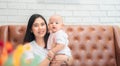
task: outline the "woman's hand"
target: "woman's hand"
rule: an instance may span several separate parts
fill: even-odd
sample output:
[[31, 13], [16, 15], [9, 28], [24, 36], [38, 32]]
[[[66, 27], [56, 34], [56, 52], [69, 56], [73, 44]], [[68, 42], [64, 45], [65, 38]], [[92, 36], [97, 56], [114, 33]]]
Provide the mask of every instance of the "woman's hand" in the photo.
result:
[[51, 66], [57, 66], [55, 65], [60, 66], [62, 65], [67, 66], [68, 65], [67, 62], [68, 57], [65, 55], [56, 55], [51, 62]]
[[73, 61], [73, 57], [71, 57], [73, 56], [69, 57], [65, 55], [56, 55], [51, 62], [52, 63], [58, 64], [62, 64], [66, 63], [67, 65], [71, 65]]
[[52, 59], [54, 56], [55, 55], [53, 51], [51, 50], [49, 51], [48, 52], [48, 57]]
[[60, 55], [57, 55], [52, 59], [55, 60], [67, 61], [68, 58], [69, 57], [63, 54], [58, 54]]

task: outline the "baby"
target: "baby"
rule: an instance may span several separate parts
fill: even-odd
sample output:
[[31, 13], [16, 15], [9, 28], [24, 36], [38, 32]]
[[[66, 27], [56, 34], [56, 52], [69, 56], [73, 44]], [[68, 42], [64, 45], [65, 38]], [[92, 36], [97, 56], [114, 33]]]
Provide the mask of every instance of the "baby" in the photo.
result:
[[[49, 39], [48, 40], [47, 49], [49, 49], [48, 56], [51, 57], [59, 55], [66, 55], [68, 58], [71, 57], [71, 52], [68, 46], [68, 41], [69, 43], [68, 38], [68, 36], [63, 29], [63, 25], [64, 26], [62, 17], [58, 15], [54, 15], [50, 17], [48, 25], [50, 33]], [[54, 66], [54, 64], [52, 65]]]

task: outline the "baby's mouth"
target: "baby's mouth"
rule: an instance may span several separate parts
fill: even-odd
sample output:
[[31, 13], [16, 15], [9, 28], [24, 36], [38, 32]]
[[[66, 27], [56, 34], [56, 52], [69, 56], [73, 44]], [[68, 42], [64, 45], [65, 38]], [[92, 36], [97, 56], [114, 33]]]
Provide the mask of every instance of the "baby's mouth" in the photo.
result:
[[55, 27], [52, 28], [55, 29]]

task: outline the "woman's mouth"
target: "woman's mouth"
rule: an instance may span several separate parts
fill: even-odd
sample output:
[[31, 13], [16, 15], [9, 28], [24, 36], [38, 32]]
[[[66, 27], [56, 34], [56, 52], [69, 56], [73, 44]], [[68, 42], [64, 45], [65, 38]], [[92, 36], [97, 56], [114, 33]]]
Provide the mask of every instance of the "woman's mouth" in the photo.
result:
[[38, 34], [44, 34], [44, 31], [39, 31]]

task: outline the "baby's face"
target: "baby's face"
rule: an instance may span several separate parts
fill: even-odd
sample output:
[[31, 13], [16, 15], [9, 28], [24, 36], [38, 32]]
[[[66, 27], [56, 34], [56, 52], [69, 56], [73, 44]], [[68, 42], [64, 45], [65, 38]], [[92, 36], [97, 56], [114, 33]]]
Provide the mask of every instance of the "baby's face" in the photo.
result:
[[62, 29], [63, 25], [62, 19], [61, 19], [57, 17], [51, 17], [49, 21], [49, 28], [53, 33], [61, 29]]

